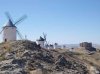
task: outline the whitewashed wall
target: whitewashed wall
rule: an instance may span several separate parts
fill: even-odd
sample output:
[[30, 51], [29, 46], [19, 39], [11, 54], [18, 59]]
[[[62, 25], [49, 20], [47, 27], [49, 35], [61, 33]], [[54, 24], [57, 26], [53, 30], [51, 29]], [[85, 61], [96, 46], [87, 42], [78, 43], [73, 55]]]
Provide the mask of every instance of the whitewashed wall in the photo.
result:
[[6, 38], [7, 41], [16, 40], [16, 27], [5, 27], [5, 29], [3, 31], [3, 40], [4, 42]]
[[37, 41], [37, 44], [40, 44], [41, 47], [44, 48], [44, 42], [46, 41]]

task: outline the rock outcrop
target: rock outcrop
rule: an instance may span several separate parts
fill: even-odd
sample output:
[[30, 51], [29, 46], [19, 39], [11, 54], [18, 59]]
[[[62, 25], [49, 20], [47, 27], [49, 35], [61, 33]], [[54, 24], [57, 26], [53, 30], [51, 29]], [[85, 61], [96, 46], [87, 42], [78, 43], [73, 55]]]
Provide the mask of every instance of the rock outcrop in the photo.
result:
[[56, 51], [51, 50], [41, 49], [41, 47], [34, 42], [26, 40], [24, 41], [20, 40], [18, 41], [14, 41], [5, 43], [1, 43], [0, 46], [0, 54], [1, 52], [0, 59], [0, 74], [29, 74], [30, 72], [31, 71], [39, 69], [41, 69], [41, 71], [44, 71], [48, 73], [46, 74], [57, 74], [59, 72], [60, 74], [60, 72], [64, 74], [88, 74], [87, 68], [79, 62], [72, 59], [68, 57], [63, 54], [59, 53]]

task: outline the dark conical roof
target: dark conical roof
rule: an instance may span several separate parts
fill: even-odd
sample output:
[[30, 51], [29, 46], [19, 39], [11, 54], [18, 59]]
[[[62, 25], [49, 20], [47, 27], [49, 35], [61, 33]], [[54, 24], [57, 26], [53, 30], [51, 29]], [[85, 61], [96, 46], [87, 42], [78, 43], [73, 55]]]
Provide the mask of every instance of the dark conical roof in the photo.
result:
[[45, 41], [45, 39], [40, 36], [41, 37], [37, 40], [40, 41]]
[[6, 22], [5, 27], [15, 27], [10, 19], [9, 19], [7, 23]]

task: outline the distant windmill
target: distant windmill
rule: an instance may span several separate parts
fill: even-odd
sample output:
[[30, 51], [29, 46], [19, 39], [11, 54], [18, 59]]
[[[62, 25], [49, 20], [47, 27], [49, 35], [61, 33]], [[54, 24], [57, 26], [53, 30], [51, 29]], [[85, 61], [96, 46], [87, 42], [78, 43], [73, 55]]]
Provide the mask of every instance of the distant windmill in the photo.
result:
[[47, 35], [43, 33], [43, 38], [41, 35], [40, 37], [37, 41], [37, 45], [38, 43], [43, 49], [45, 47], [45, 43], [47, 43], [46, 38]]
[[22, 35], [21, 34], [18, 30], [17, 25], [24, 20], [27, 16], [25, 15], [20, 18], [20, 19], [15, 22], [14, 23], [9, 13], [7, 12], [4, 14], [7, 16], [8, 20], [8, 21], [4, 27], [3, 28], [1, 32], [0, 31], [0, 35], [3, 31], [3, 40], [4, 42], [9, 41], [16, 40], [17, 36], [16, 34], [18, 34], [18, 35], [22, 40]]

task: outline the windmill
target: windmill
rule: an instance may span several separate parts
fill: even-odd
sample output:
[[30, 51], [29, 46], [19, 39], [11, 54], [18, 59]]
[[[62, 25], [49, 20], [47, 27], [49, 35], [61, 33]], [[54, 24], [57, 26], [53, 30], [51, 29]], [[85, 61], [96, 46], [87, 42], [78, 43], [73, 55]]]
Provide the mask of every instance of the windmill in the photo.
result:
[[46, 37], [47, 35], [43, 33], [43, 38], [41, 35], [39, 39], [37, 39], [37, 44], [39, 44], [43, 49], [45, 47], [45, 43], [48, 43], [46, 41]]
[[25, 15], [20, 18], [15, 22], [14, 23], [9, 13], [7, 11], [5, 14], [8, 20], [8, 22], [6, 24], [3, 28], [1, 32], [0, 33], [0, 34], [3, 33], [3, 40], [4, 42], [9, 41], [16, 40], [17, 36], [18, 33], [18, 36], [22, 39], [23, 38], [17, 27], [18, 24], [24, 20], [27, 16]]

